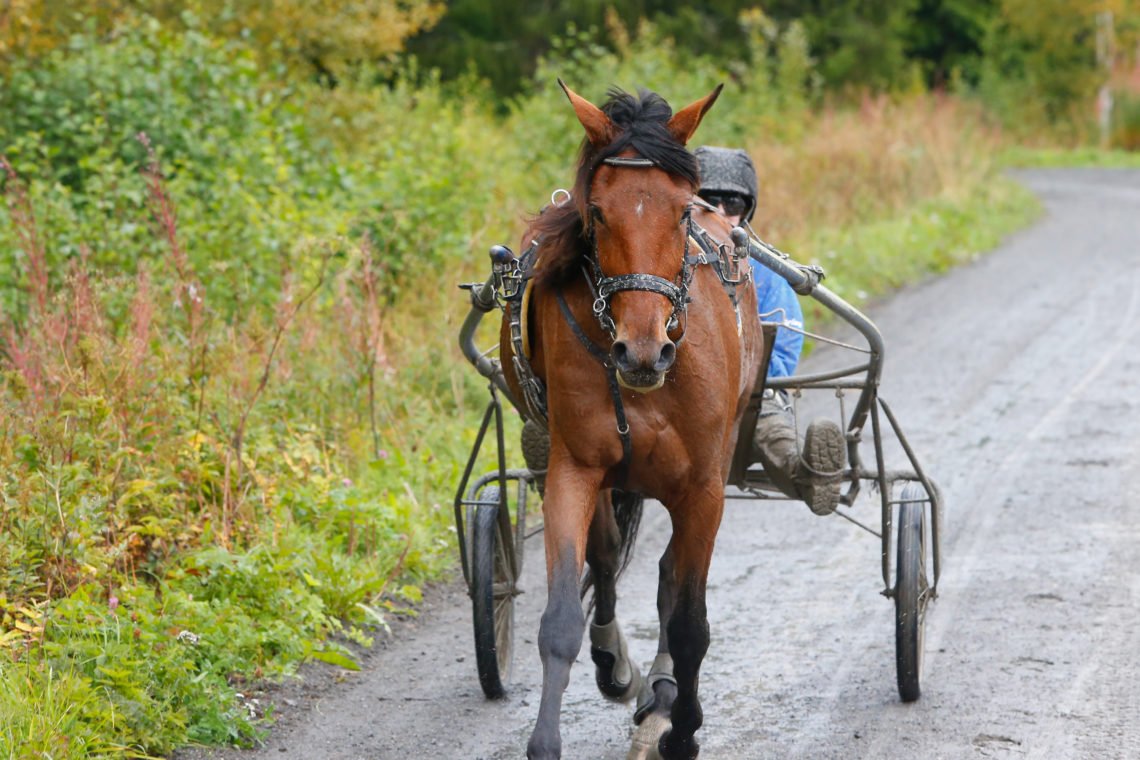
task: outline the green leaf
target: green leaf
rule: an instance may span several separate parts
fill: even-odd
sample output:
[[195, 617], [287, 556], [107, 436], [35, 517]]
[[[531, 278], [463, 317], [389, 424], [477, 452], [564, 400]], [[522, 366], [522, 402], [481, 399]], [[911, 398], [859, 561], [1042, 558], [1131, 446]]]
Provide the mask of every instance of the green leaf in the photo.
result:
[[311, 658], [321, 661], [353, 671], [360, 671], [360, 666], [346, 654], [341, 651], [331, 650], [319, 650], [311, 653]]

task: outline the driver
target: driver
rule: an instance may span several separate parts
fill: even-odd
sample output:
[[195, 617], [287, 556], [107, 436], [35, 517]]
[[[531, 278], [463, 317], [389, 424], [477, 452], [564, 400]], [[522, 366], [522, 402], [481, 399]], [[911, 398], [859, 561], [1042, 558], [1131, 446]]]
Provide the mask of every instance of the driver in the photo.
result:
[[[838, 504], [841, 474], [846, 464], [846, 446], [842, 430], [834, 421], [824, 418], [814, 419], [807, 428], [802, 448], [798, 445], [792, 410], [785, 393], [766, 389], [753, 437], [753, 454], [773, 483], [788, 497], [802, 499], [814, 513], [824, 515], [832, 513]], [[732, 226], [744, 224], [747, 228], [757, 206], [758, 180], [752, 161], [744, 150], [702, 145], [694, 151], [700, 166], [701, 186], [698, 195], [721, 211]], [[794, 375], [803, 345], [803, 314], [797, 296], [786, 280], [754, 259], [749, 258], [758, 299], [758, 309], [761, 320], [779, 322], [768, 370], [769, 379]]]

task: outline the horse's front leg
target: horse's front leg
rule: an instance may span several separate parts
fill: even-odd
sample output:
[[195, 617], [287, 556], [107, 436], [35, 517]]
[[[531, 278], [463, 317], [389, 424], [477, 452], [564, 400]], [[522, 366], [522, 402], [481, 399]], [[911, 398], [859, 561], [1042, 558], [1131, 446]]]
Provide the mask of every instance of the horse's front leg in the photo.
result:
[[657, 654], [641, 687], [633, 720], [637, 725], [626, 760], [640, 760], [659, 756], [658, 749], [659, 740], [669, 727], [669, 717], [677, 692], [673, 663], [669, 648], [668, 623], [672, 616], [677, 596], [672, 545], [673, 537], [659, 561], [659, 579], [657, 602], [660, 629]]
[[584, 563], [587, 536], [602, 476], [601, 471], [587, 470], [575, 465], [563, 448], [555, 446], [552, 450], [543, 507], [548, 586], [548, 601], [540, 622], [539, 647], [543, 670], [543, 683], [538, 718], [526, 750], [529, 760], [561, 758], [560, 713], [563, 693], [569, 682], [570, 669], [580, 650], [585, 626], [585, 618], [579, 594], [579, 583]]
[[673, 661], [677, 693], [671, 709], [671, 729], [662, 736], [658, 746], [661, 756], [666, 760], [690, 760], [698, 756], [699, 746], [694, 735], [703, 723], [703, 714], [698, 696], [699, 670], [710, 641], [705, 598], [708, 572], [716, 535], [723, 514], [724, 484], [718, 480], [706, 483], [669, 507], [673, 524], [673, 535], [670, 547], [676, 593], [674, 606], [666, 627], [669, 652]]
[[600, 691], [608, 698], [620, 702], [628, 701], [636, 695], [641, 683], [639, 670], [630, 657], [626, 640], [616, 620], [616, 585], [622, 562], [623, 544], [633, 544], [637, 518], [632, 518], [632, 525], [627, 523], [625, 542], [617, 518], [617, 509], [640, 513], [642, 498], [638, 495], [606, 490], [599, 495], [590, 528], [585, 558], [589, 564], [594, 596], [594, 619], [590, 627], [591, 655], [596, 667], [596, 682]]

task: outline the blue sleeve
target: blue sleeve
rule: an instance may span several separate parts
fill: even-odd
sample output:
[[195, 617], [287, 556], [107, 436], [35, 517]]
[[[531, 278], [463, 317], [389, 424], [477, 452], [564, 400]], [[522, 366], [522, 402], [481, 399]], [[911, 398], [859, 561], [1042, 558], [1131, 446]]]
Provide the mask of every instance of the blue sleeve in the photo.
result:
[[[761, 320], [767, 322], [786, 322], [803, 330], [803, 313], [797, 296], [786, 280], [754, 259], [750, 259], [758, 298], [758, 310]], [[786, 377], [794, 374], [801, 354], [804, 339], [801, 333], [779, 326], [768, 370], [768, 377]]]

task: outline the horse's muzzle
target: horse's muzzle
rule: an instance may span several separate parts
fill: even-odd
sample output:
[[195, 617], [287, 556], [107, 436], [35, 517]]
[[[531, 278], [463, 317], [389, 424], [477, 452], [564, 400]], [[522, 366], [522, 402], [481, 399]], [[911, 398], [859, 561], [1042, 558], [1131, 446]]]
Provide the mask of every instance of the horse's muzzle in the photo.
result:
[[619, 383], [630, 389], [645, 392], [660, 388], [664, 382], [665, 374], [675, 361], [676, 355], [676, 345], [671, 341], [658, 342], [646, 340], [630, 341], [616, 340], [611, 348], [611, 356], [617, 371]]

